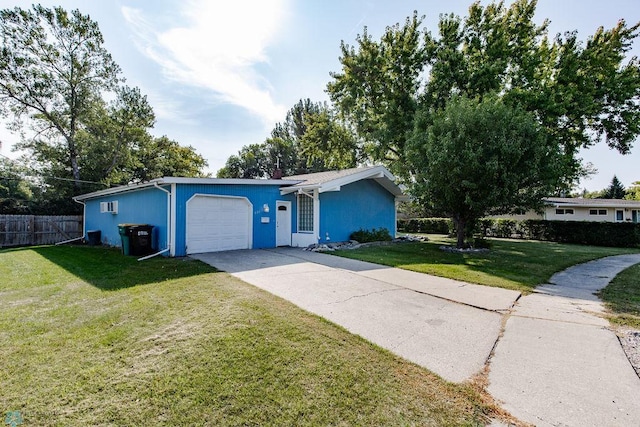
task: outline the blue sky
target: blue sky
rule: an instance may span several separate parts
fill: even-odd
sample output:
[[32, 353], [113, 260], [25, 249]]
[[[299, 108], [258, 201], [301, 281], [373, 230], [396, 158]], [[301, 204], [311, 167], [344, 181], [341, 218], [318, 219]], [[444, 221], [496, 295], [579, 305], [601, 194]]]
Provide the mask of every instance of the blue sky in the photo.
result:
[[[231, 154], [235, 154], [243, 145], [263, 142], [277, 121], [283, 121], [287, 110], [301, 98], [323, 101], [328, 99], [324, 91], [332, 71], [339, 71], [340, 40], [352, 44], [366, 25], [371, 35], [378, 38], [386, 26], [401, 22], [415, 10], [426, 17], [423, 25], [432, 32], [436, 31], [439, 14], [452, 12], [464, 16], [471, 1], [397, 0], [96, 0], [42, 0], [44, 6], [60, 5], [68, 10], [77, 8], [97, 21], [105, 38], [107, 48], [121, 67], [129, 85], [139, 87], [149, 98], [157, 117], [154, 135], [166, 135], [184, 145], [192, 145], [208, 160], [211, 172], [215, 174]], [[537, 21], [551, 19], [551, 34], [577, 29], [580, 38], [585, 39], [600, 26], [611, 28], [621, 17], [631, 24], [640, 21], [640, 9], [636, 0], [538, 0]], [[630, 155], [623, 156], [603, 145], [582, 151], [582, 157], [598, 169], [598, 174], [581, 184], [590, 191], [605, 188], [615, 173], [626, 186], [640, 179], [640, 140]], [[0, 153], [12, 157], [16, 156], [9, 148], [18, 139], [2, 128], [0, 138], [4, 142]], [[0, 8], [27, 7], [33, 2], [0, 0]], [[636, 41], [632, 54], [640, 55], [640, 41]]]

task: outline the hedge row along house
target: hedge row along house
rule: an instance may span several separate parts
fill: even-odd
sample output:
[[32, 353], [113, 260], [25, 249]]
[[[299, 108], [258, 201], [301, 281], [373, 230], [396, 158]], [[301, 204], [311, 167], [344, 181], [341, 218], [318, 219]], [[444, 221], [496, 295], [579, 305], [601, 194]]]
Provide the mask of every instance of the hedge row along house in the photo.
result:
[[366, 167], [286, 177], [279, 179], [227, 179], [166, 177], [139, 184], [116, 187], [78, 196], [73, 200], [84, 205], [84, 233], [100, 231], [101, 243], [113, 246], [120, 246], [119, 224], [147, 224], [154, 226], [154, 249], [163, 255], [176, 256], [217, 251], [288, 246], [304, 247], [313, 244], [348, 240], [351, 233], [360, 229], [386, 228], [393, 235], [396, 230], [396, 203], [405, 198], [393, 175], [383, 166]]

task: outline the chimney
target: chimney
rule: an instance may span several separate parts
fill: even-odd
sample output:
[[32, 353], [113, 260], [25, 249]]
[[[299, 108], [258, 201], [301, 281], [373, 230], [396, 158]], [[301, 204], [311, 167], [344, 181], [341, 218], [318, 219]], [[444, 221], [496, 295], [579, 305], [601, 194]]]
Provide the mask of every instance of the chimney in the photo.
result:
[[272, 175], [272, 179], [276, 179], [277, 180], [282, 179], [282, 171], [280, 168], [280, 160], [279, 156], [277, 157], [276, 158], [276, 168], [273, 174]]

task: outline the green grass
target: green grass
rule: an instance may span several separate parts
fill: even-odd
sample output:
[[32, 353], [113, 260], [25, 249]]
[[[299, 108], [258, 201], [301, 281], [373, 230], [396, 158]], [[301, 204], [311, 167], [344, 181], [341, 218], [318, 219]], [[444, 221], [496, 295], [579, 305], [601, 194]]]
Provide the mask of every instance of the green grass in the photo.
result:
[[96, 247], [44, 247], [0, 251], [0, 417], [11, 411], [21, 411], [25, 425], [297, 425], [482, 425], [496, 410], [474, 386], [449, 384], [427, 370], [412, 364], [278, 298], [194, 260], [155, 258], [141, 263], [116, 251]]
[[607, 307], [612, 313], [609, 320], [615, 324], [629, 327], [640, 330], [640, 264], [637, 264], [619, 273], [608, 286], [599, 292], [599, 296], [605, 303]]
[[464, 254], [447, 253], [440, 250], [440, 246], [453, 244], [454, 240], [438, 235], [429, 235], [430, 241], [360, 248], [355, 250], [335, 251], [336, 255], [459, 280], [467, 282], [516, 290], [527, 293], [538, 285], [546, 282], [555, 273], [576, 264], [606, 256], [637, 252], [639, 250], [561, 244], [549, 242], [510, 240], [506, 239], [490, 239], [492, 246], [490, 253]]

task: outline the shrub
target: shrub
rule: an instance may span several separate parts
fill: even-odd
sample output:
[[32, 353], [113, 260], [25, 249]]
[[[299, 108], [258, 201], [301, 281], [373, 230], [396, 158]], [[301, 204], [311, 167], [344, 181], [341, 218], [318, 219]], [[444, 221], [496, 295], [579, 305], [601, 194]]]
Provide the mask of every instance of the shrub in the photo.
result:
[[373, 242], [380, 241], [391, 241], [392, 239], [388, 229], [384, 228], [378, 229], [374, 228], [371, 230], [367, 230], [361, 229], [350, 234], [350, 240], [355, 240], [361, 243]]
[[453, 227], [452, 220], [445, 218], [413, 218], [409, 219], [399, 219], [397, 225], [399, 231], [410, 233], [444, 234], [450, 234]]

